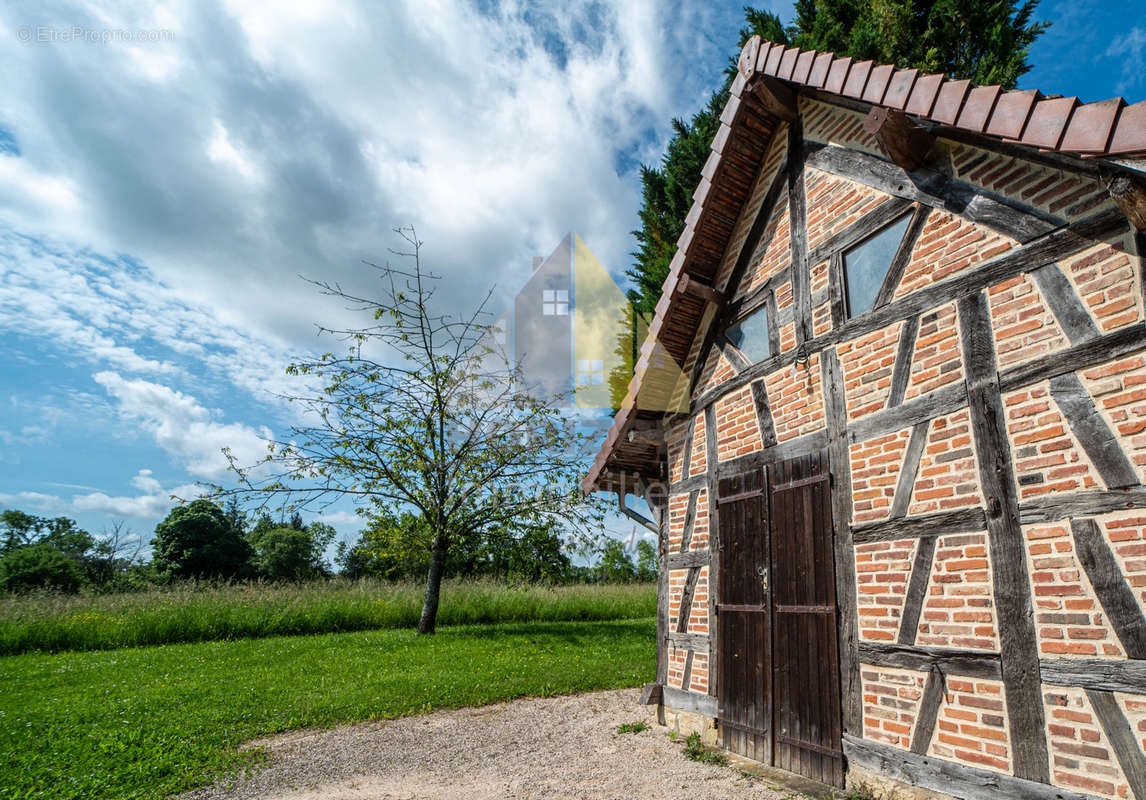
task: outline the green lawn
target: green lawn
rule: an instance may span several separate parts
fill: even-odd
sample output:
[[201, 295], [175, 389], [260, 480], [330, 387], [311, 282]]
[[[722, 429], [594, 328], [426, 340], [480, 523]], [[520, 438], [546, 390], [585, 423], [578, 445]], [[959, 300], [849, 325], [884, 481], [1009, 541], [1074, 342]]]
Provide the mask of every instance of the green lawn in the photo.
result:
[[0, 658], [0, 798], [157, 798], [207, 782], [211, 777], [250, 763], [258, 755], [237, 753], [237, 745], [254, 737], [290, 729], [404, 715], [437, 708], [479, 705], [514, 697], [557, 694], [638, 685], [653, 678], [655, 621], [533, 623], [447, 628], [430, 638], [399, 630], [187, 644], [81, 653], [30, 654]]

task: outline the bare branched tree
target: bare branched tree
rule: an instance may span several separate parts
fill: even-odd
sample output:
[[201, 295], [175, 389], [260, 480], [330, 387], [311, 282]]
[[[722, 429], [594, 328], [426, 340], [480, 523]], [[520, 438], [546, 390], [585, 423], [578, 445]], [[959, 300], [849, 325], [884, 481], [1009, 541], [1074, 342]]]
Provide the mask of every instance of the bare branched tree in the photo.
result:
[[378, 300], [349, 293], [336, 283], [310, 281], [322, 293], [348, 302], [354, 310], [370, 313], [374, 323], [362, 329], [319, 329], [348, 344], [348, 352], [290, 365], [288, 374], [318, 377], [322, 391], [288, 399], [303, 406], [313, 424], [292, 428], [289, 438], [268, 442], [268, 455], [256, 465], [239, 465], [228, 452], [239, 488], [227, 490], [214, 486], [216, 497], [240, 494], [277, 498], [293, 509], [323, 507], [348, 497], [373, 512], [408, 510], [421, 518], [430, 559], [418, 631], [434, 632], [444, 567], [451, 545], [467, 536], [548, 523], [572, 534], [592, 535], [601, 519], [600, 507], [582, 496], [577, 483], [584, 467], [581, 435], [550, 399], [533, 396], [518, 370], [493, 347], [487, 295], [468, 316], [456, 317], [433, 309], [434, 284], [440, 279], [422, 269], [420, 243], [413, 228], [397, 229], [408, 248], [392, 252], [409, 266], [369, 265], [379, 272], [383, 289]]

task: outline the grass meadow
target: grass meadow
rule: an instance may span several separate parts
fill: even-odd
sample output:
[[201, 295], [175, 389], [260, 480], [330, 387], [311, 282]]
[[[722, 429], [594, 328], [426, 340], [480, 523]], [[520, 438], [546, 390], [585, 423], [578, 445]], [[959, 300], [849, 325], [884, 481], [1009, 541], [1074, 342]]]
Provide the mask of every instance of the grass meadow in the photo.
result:
[[[241, 584], [216, 587], [185, 585], [136, 593], [100, 596], [37, 595], [0, 597], [0, 655], [36, 652], [85, 651], [180, 643], [415, 627], [420, 611], [423, 587], [417, 584], [335, 580], [302, 584]], [[438, 621], [439, 626], [494, 624], [518, 622], [595, 621], [652, 617], [656, 612], [656, 587], [652, 584], [513, 587], [491, 581], [448, 581], [443, 584]]]
[[[237, 750], [244, 741], [281, 731], [413, 714], [439, 708], [482, 705], [506, 699], [635, 686], [654, 678], [655, 621], [651, 618], [613, 621], [540, 621], [441, 628], [435, 636], [420, 637], [408, 628], [308, 636], [266, 637], [277, 625], [301, 633], [332, 624], [400, 628], [409, 624], [408, 611], [379, 611], [352, 586], [338, 596], [354, 611], [284, 610], [282, 618], [241, 588], [217, 590], [226, 611], [210, 612], [210, 602], [173, 592], [168, 607], [148, 613], [145, 597], [60, 601], [54, 613], [62, 620], [78, 614], [118, 614], [132, 621], [121, 626], [93, 621], [102, 634], [61, 641], [94, 649], [133, 637], [158, 637], [187, 623], [203, 642], [85, 652], [30, 653], [0, 658], [0, 800], [162, 798], [257, 763], [259, 752]], [[447, 586], [442, 622], [472, 615], [523, 614], [530, 606], [549, 616], [606, 614], [608, 608], [644, 599], [647, 589], [592, 587], [580, 607], [560, 590], [523, 590], [519, 597], [498, 602], [479, 586], [469, 595]], [[300, 595], [284, 588], [277, 601], [309, 608]], [[235, 633], [243, 624], [261, 638], [222, 641]], [[391, 595], [393, 603], [409, 605], [406, 588]]]

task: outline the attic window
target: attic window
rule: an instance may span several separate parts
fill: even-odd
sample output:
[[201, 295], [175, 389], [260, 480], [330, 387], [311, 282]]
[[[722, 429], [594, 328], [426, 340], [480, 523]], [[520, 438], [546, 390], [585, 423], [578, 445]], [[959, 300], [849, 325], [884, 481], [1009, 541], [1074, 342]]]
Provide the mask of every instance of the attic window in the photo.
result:
[[543, 290], [543, 315], [554, 315], [561, 316], [568, 315], [569, 311], [568, 299], [570, 293], [566, 290]]
[[767, 311], [766, 306], [762, 306], [727, 329], [725, 334], [729, 342], [739, 349], [754, 363], [762, 361], [771, 355], [767, 318]]
[[848, 317], [856, 317], [872, 309], [911, 219], [910, 215], [906, 215], [845, 252], [843, 256]]

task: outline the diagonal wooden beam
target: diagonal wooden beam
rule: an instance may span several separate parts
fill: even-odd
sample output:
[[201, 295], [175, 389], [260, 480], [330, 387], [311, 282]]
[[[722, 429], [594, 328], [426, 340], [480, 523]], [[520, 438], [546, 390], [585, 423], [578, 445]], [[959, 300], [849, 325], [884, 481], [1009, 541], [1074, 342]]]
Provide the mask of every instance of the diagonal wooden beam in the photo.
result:
[[681, 476], [682, 480], [687, 480], [690, 476], [690, 469], [691, 453], [695, 434], [696, 420], [698, 415], [693, 415], [690, 419], [684, 444], [684, 448], [682, 456], [682, 472]]
[[843, 272], [843, 258], [841, 250], [833, 250], [830, 256], [829, 265], [829, 299], [832, 318], [832, 329], [839, 329], [845, 322], [847, 318], [847, 312], [844, 288], [845, 280]]
[[[1007, 198], [987, 194], [972, 185], [955, 180], [934, 169], [922, 168], [909, 173], [900, 167], [873, 155], [849, 148], [808, 143], [809, 148], [816, 148], [808, 155], [808, 164], [813, 167], [850, 180], [855, 180], [893, 195], [939, 208], [1012, 237], [1025, 244], [1064, 225], [1065, 220]], [[1126, 219], [1119, 214], [1123, 226]]]
[[686, 651], [686, 658], [682, 678], [682, 689], [688, 692], [691, 681], [691, 676], [694, 652], [691, 648]]
[[915, 424], [913, 428], [904, 456], [904, 461], [900, 471], [890, 513], [890, 519], [900, 519], [906, 515], [910, 502], [930, 424], [930, 419]]
[[737, 375], [752, 365], [753, 362], [737, 347], [730, 342], [724, 332], [717, 333], [717, 346], [724, 357], [730, 364], [733, 368]]
[[1141, 800], [1146, 797], [1146, 757], [1136, 735], [1122, 711], [1117, 700], [1112, 692], [1087, 689], [1086, 693], [1119, 763], [1135, 798]]
[[1071, 525], [1078, 558], [1114, 631], [1130, 659], [1146, 659], [1146, 619], [1114, 555], [1094, 518], [1071, 519]]
[[958, 310], [967, 394], [981, 487], [985, 501], [989, 551], [1001, 653], [1001, 665], [1016, 777], [1049, 783], [1049, 761], [1045, 731], [1045, 719], [1039, 671], [1038, 650], [1026, 556], [1026, 543], [1019, 521], [1019, 509], [1011, 453], [998, 377], [990, 317], [985, 292], [981, 291], [958, 300]]
[[680, 548], [681, 553], [689, 552], [695, 517], [697, 501], [697, 492], [690, 492], [682, 533]]
[[940, 709], [946, 689], [945, 676], [936, 664], [930, 670], [927, 677], [914, 731], [912, 735], [910, 752], [922, 755], [926, 754], [937, 724]]
[[1034, 270], [1030, 273], [1051, 312], [1072, 344], [1079, 344], [1095, 338], [1101, 334], [1074, 288], [1056, 263], [1050, 263]]
[[1091, 397], [1075, 373], [1070, 372], [1050, 378], [1050, 391], [1082, 447], [1089, 457], [1108, 488], [1123, 488], [1140, 484], [1136, 471], [1123, 451], [1120, 443], [1097, 410]]
[[900, 283], [920, 235], [926, 224], [931, 208], [917, 203], [911, 220], [893, 258], [879, 290], [873, 304], [873, 308], [879, 308], [890, 302]]
[[761, 433], [762, 443], [765, 448], [773, 446], [777, 443], [773, 417], [770, 409], [765, 382], [761, 379], [750, 383], [752, 392], [757, 422]]
[[905, 320], [901, 329], [888, 398], [888, 408], [893, 408], [900, 405], [903, 401], [910, 376], [914, 353], [915, 344], [919, 328], [920, 316], [916, 315]]
[[691, 615], [691, 608], [696, 585], [698, 581], [700, 571], [700, 567], [693, 567], [689, 569], [682, 592], [676, 630], [677, 633], [683, 633], [687, 632], [688, 623]]
[[921, 611], [926, 598], [926, 594], [937, 545], [937, 535], [920, 538], [918, 545], [906, 593], [897, 643], [903, 645], [913, 645], [916, 639]]

